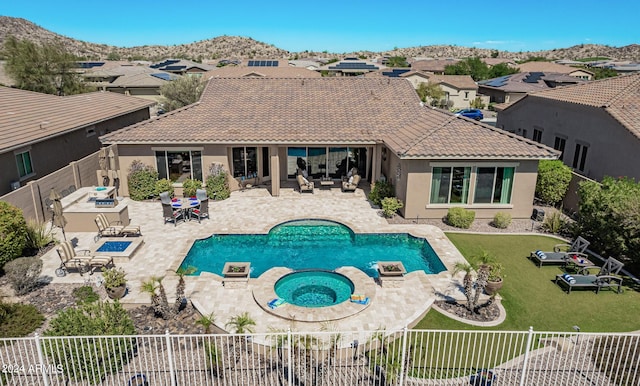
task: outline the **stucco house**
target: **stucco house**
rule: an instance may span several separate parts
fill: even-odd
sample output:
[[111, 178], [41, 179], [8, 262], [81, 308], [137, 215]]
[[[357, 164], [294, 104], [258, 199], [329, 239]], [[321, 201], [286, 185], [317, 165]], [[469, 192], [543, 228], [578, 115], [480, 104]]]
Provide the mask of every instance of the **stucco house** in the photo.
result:
[[417, 89], [420, 83], [429, 83], [438, 85], [444, 92], [444, 105], [449, 106], [454, 109], [460, 109], [469, 108], [471, 103], [478, 95], [478, 86], [471, 76], [467, 75], [440, 75], [428, 73], [420, 71], [410, 71], [400, 75], [400, 77], [406, 79]]
[[497, 126], [554, 148], [562, 152], [560, 158], [577, 172], [590, 178], [600, 180], [605, 176], [628, 176], [640, 181], [640, 73], [627, 75], [533, 93], [510, 105], [498, 114]]
[[108, 92], [97, 92], [68, 96], [57, 96], [4, 87], [0, 87], [0, 162], [0, 196], [30, 181], [51, 173], [70, 163], [97, 151], [102, 146], [98, 137], [149, 118], [149, 108], [153, 103], [145, 100]]
[[222, 164], [230, 173], [234, 190], [246, 180], [268, 187], [270, 194], [279, 197], [281, 189], [296, 187], [296, 174], [301, 167], [307, 171], [310, 179], [331, 178], [338, 181], [354, 166], [363, 178], [360, 187], [383, 178], [395, 185], [396, 195], [406, 204], [402, 211], [405, 217], [441, 218], [451, 206], [461, 206], [474, 209], [479, 218], [490, 218], [498, 211], [507, 211], [515, 218], [528, 218], [531, 213], [539, 159], [557, 159], [557, 152], [538, 143], [477, 122], [423, 106], [410, 83], [403, 79], [387, 78], [324, 77], [320, 78], [211, 78], [199, 102], [100, 138], [103, 143], [117, 145], [123, 192], [126, 196], [126, 172], [133, 161], [138, 160], [157, 169], [161, 178], [170, 178], [178, 188], [185, 178], [205, 179], [212, 163]]
[[583, 80], [566, 74], [539, 72], [523, 72], [515, 74], [507, 75], [478, 82], [478, 92], [483, 95], [488, 96], [491, 103], [512, 103], [522, 98], [529, 93], [562, 86], [575, 84], [584, 82]]
[[593, 72], [583, 68], [578, 68], [552, 62], [536, 61], [532, 61], [516, 65], [522, 73], [531, 72], [536, 72], [553, 73], [564, 74], [584, 80], [593, 80], [595, 74]]

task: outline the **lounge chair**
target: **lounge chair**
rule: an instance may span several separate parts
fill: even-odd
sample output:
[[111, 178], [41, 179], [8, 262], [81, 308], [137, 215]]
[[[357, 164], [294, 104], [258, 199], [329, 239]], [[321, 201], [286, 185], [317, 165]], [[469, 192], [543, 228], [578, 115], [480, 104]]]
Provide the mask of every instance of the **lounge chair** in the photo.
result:
[[529, 258], [537, 262], [540, 268], [544, 264], [555, 264], [566, 265], [569, 258], [575, 256], [581, 259], [587, 259], [588, 257], [584, 252], [590, 243], [579, 235], [572, 244], [558, 244], [554, 246], [554, 252], [532, 251], [530, 254]]
[[[92, 275], [94, 267], [105, 267], [109, 265], [114, 266], [113, 258], [108, 256], [91, 256], [89, 250], [80, 250], [76, 251], [70, 241], [66, 241], [61, 243], [56, 250], [61, 260], [61, 267], [67, 271], [71, 268], [78, 270], [81, 275], [88, 270], [90, 270]], [[83, 254], [79, 256], [78, 251]]]
[[360, 175], [356, 174], [352, 176], [344, 179], [343, 178], [342, 185], [342, 192], [355, 192], [361, 179]]
[[306, 180], [303, 175], [299, 174], [298, 174], [296, 178], [299, 185], [299, 189], [301, 194], [304, 192], [309, 192], [314, 193], [314, 182]]
[[99, 213], [94, 220], [98, 228], [98, 233], [97, 238], [104, 237], [136, 236], [140, 236], [141, 234], [140, 227], [136, 225], [131, 225], [123, 226], [120, 221], [109, 221], [103, 213]]
[[567, 293], [570, 294], [573, 288], [584, 288], [595, 289], [597, 294], [603, 288], [616, 288], [618, 294], [622, 292], [622, 283], [623, 279], [617, 275], [623, 266], [623, 264], [617, 260], [609, 256], [603, 266], [597, 274], [581, 274], [571, 275], [566, 273], [557, 275], [555, 281], [556, 283], [567, 287]]

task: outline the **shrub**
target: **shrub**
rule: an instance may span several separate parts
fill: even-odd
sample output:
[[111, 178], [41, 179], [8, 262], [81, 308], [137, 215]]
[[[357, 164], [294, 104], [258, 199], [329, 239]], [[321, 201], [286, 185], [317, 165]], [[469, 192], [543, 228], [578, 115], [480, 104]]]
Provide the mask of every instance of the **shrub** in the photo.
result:
[[183, 189], [183, 196], [186, 197], [191, 197], [196, 195], [196, 190], [202, 188], [202, 182], [196, 179], [187, 179], [182, 183]]
[[169, 179], [161, 179], [156, 182], [156, 194], [159, 194], [163, 192], [169, 192], [169, 197], [173, 197], [174, 193], [174, 189], [173, 184]]
[[562, 200], [565, 196], [572, 178], [572, 174], [571, 169], [559, 160], [540, 160], [538, 168], [538, 175], [535, 193], [542, 201], [550, 205], [555, 205]]
[[18, 303], [14, 304], [2, 303], [0, 301], [0, 308], [2, 311], [2, 318], [0, 318], [0, 337], [20, 337], [29, 335], [39, 327], [41, 326], [45, 318], [38, 310], [36, 307], [30, 304], [24, 304]]
[[206, 179], [206, 183], [207, 195], [212, 198], [216, 200], [222, 200], [226, 199], [230, 197], [230, 190], [227, 177], [229, 177], [227, 173], [223, 168], [222, 164], [216, 163], [212, 163], [209, 169], [209, 174]]
[[404, 206], [403, 202], [394, 197], [387, 197], [382, 200], [381, 204], [383, 212], [384, 217], [389, 218], [393, 217], [396, 212]]
[[18, 208], [4, 201], [0, 201], [0, 266], [22, 255], [23, 250], [26, 246], [27, 226], [21, 210]]
[[566, 227], [567, 223], [559, 211], [554, 211], [544, 216], [545, 217], [542, 225], [542, 229], [550, 233], [558, 234], [563, 231]]
[[122, 337], [100, 338], [105, 335], [135, 335], [135, 330], [133, 322], [126, 311], [119, 302], [85, 303], [77, 307], [63, 310], [54, 318], [50, 322], [49, 328], [44, 332], [44, 336], [77, 336], [74, 341], [66, 340], [44, 340], [42, 344], [46, 354], [53, 363], [63, 364], [63, 373], [70, 379], [85, 384], [95, 384], [100, 383], [105, 375], [119, 371], [131, 356], [135, 345], [133, 339]]
[[50, 227], [48, 227], [46, 223], [39, 222], [34, 220], [29, 220], [26, 224], [26, 240], [25, 249], [32, 251], [33, 255], [37, 254], [40, 251], [45, 247], [54, 242], [54, 238]]
[[493, 222], [493, 226], [500, 229], [507, 229], [510, 224], [512, 220], [512, 218], [510, 214], [505, 212], [497, 212], [494, 217]]
[[5, 264], [4, 269], [7, 278], [12, 287], [17, 295], [23, 295], [35, 289], [39, 284], [39, 280], [43, 264], [42, 260], [38, 257], [21, 257], [9, 262]]
[[448, 224], [458, 228], [469, 229], [475, 218], [475, 211], [469, 210], [459, 207], [454, 207], [449, 209], [447, 215], [446, 219]]
[[72, 292], [77, 304], [93, 303], [99, 300], [99, 295], [95, 292], [91, 286], [80, 286], [82, 287], [75, 288]]
[[369, 200], [375, 205], [380, 206], [383, 199], [389, 197], [393, 197], [395, 193], [394, 192], [394, 188], [389, 181], [378, 180], [374, 185], [370, 192], [368, 196]]
[[138, 160], [134, 160], [129, 168], [128, 179], [128, 183], [129, 195], [131, 199], [138, 201], [144, 200], [156, 196], [156, 184], [158, 180], [158, 174], [152, 167], [145, 164]]

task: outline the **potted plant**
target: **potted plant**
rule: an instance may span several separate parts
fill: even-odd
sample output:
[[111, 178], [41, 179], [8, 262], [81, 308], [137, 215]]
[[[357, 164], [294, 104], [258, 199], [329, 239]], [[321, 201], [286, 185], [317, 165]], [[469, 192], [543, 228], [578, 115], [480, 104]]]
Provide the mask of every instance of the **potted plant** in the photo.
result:
[[481, 264], [488, 267], [488, 274], [487, 283], [485, 287], [485, 292], [489, 295], [494, 295], [502, 288], [504, 275], [503, 272], [504, 268], [502, 264], [496, 261], [496, 259], [487, 252], [485, 250], [479, 257]]
[[108, 269], [103, 269], [104, 286], [108, 296], [112, 299], [120, 299], [125, 295], [126, 291], [126, 274], [122, 268], [117, 268], [113, 267]]

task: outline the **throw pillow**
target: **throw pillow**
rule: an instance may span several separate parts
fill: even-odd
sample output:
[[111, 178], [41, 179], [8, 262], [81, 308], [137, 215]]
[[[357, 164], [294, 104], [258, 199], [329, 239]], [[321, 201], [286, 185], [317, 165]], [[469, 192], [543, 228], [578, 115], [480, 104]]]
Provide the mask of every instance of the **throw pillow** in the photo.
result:
[[353, 183], [354, 177], [352, 176], [350, 177], [349, 178], [348, 183], [351, 184]]

